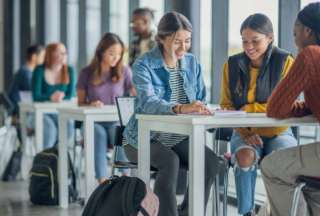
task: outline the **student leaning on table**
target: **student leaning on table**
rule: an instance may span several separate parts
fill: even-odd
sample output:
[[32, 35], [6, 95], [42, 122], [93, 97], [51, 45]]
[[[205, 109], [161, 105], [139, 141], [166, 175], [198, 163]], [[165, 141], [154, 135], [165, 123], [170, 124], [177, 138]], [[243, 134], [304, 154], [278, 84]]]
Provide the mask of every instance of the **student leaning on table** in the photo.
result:
[[[195, 57], [191, 54], [187, 52], [191, 45], [192, 26], [187, 18], [181, 14], [176, 12], [171, 12], [166, 14], [162, 17], [158, 26], [158, 32], [157, 37], [158, 45], [135, 62], [133, 66], [133, 83], [137, 93], [135, 113], [144, 114], [173, 115], [183, 113], [192, 113], [209, 114], [210, 112], [204, 104], [205, 96], [205, 88], [203, 80], [201, 67]], [[178, 211], [176, 199], [176, 187], [179, 168], [180, 165], [188, 167], [188, 136], [168, 133], [155, 132], [151, 136], [151, 165], [158, 170], [154, 188], [155, 194], [159, 197], [160, 205], [159, 216], [176, 216], [188, 215], [188, 194], [185, 195], [184, 200]], [[210, 149], [206, 147], [205, 152], [205, 201], [207, 203], [211, 186], [215, 176], [218, 172], [222, 162]], [[137, 121], [134, 114], [130, 120], [125, 130], [124, 134], [129, 144], [124, 146], [127, 157], [131, 161], [137, 162]]]
[[[34, 70], [32, 78], [32, 90], [33, 100], [36, 102], [54, 102], [58, 103], [64, 100], [69, 100], [75, 96], [75, 90], [76, 76], [75, 72], [73, 68], [67, 65], [67, 52], [65, 46], [61, 43], [54, 43], [47, 45], [44, 64], [39, 66]], [[58, 133], [58, 125], [57, 114], [44, 114], [44, 131], [43, 142], [44, 148], [49, 148], [53, 146], [57, 141]], [[68, 137], [71, 137], [74, 130], [73, 125], [70, 121], [68, 124]]]
[[[274, 118], [284, 118], [304, 116], [313, 113], [320, 123], [320, 46], [320, 3], [313, 3], [308, 5], [303, 9], [299, 13], [295, 23], [294, 30], [295, 43], [299, 49], [299, 54], [288, 74], [280, 83], [273, 92], [268, 102], [267, 115]], [[289, 215], [294, 192], [296, 178], [300, 175], [315, 177], [320, 177], [320, 142], [305, 145], [276, 152], [266, 157], [262, 162], [261, 169], [268, 196], [270, 203], [272, 216], [280, 216]], [[308, 206], [309, 215], [315, 216], [320, 214], [320, 193], [315, 191], [305, 190], [304, 197]], [[304, 94], [305, 102], [297, 101], [298, 96], [303, 92]], [[305, 209], [300, 207], [299, 210]]]
[[[128, 66], [124, 66], [122, 60], [124, 52], [124, 45], [121, 39], [116, 34], [110, 33], [106, 33], [101, 39], [97, 46], [92, 62], [80, 72], [77, 85], [78, 105], [88, 105], [97, 107], [101, 107], [104, 105], [114, 105], [116, 97], [130, 94], [135, 94], [132, 84], [132, 77], [131, 70]], [[107, 178], [107, 160], [106, 156], [108, 144], [113, 144], [114, 130], [116, 122], [103, 122], [94, 124], [94, 133], [95, 141], [94, 145], [95, 159], [95, 169], [96, 177], [100, 183], [104, 182]], [[125, 156], [122, 148], [118, 150], [120, 160], [124, 160]]]
[[[266, 102], [276, 84], [286, 75], [293, 62], [293, 58], [285, 51], [273, 45], [274, 36], [272, 24], [268, 17], [262, 14], [252, 14], [242, 23], [240, 31], [244, 52], [230, 57], [224, 66], [220, 104], [222, 108], [241, 110], [254, 113], [257, 112], [262, 113], [266, 111]], [[254, 214], [254, 201], [255, 187], [257, 172], [257, 163], [259, 159], [270, 153], [274, 150], [295, 146], [297, 143], [291, 131], [288, 127], [279, 127], [277, 128], [239, 128], [235, 129], [231, 138], [231, 150], [235, 165], [235, 179], [238, 204], [238, 213], [245, 215], [250, 215]]]

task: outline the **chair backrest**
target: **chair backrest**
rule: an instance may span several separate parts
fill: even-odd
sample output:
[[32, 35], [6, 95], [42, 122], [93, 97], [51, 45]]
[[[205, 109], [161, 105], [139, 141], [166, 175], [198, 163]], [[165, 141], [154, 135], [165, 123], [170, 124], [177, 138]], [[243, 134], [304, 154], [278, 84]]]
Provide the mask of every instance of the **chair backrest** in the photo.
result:
[[125, 96], [127, 97], [116, 97], [116, 103], [119, 117], [120, 125], [122, 126], [126, 126], [134, 112], [135, 97]]
[[10, 120], [8, 123], [9, 117], [13, 114], [14, 108], [15, 110], [13, 103], [5, 92], [1, 92], [3, 93], [0, 93], [0, 127], [10, 124]]
[[232, 134], [233, 132], [233, 128], [218, 128], [216, 132], [216, 136], [215, 138], [216, 140], [220, 140], [229, 142], [231, 139]]
[[3, 93], [0, 93], [0, 105], [3, 106], [3, 107], [6, 111], [8, 115], [11, 115], [14, 109], [14, 105], [10, 98], [9, 97], [5, 92], [1, 92]]

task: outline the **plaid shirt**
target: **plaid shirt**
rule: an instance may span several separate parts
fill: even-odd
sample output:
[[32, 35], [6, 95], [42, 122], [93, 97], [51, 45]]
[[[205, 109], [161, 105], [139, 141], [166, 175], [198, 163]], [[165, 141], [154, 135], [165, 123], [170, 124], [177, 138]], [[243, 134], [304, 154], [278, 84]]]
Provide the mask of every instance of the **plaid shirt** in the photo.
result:
[[[141, 56], [147, 51], [151, 50], [156, 44], [155, 39], [155, 34], [156, 33], [152, 32], [149, 38], [145, 38], [143, 39], [140, 37], [136, 37], [131, 43], [129, 49], [129, 65], [132, 66], [135, 60]], [[141, 50], [142, 41], [146, 43], [147, 45], [147, 49], [145, 50]]]

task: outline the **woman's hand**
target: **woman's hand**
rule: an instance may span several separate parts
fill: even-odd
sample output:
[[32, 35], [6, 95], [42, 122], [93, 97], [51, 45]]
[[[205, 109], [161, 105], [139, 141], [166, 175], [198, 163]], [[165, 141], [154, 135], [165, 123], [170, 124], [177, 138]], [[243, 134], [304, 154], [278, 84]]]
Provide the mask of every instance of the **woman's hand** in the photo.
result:
[[99, 100], [98, 100], [91, 102], [90, 105], [96, 107], [100, 107], [104, 106], [104, 103]]
[[295, 117], [300, 117], [304, 116], [308, 114], [310, 114], [310, 110], [307, 107], [304, 101], [295, 101], [292, 105], [291, 109], [293, 114], [294, 114]]
[[247, 142], [245, 143], [249, 145], [254, 145], [263, 146], [263, 142], [260, 136], [256, 134], [251, 136], [250, 136], [243, 141]]
[[180, 109], [179, 108], [181, 114], [186, 114], [195, 113], [199, 114], [208, 115], [212, 114], [211, 112], [206, 105], [199, 101], [195, 101], [189, 104], [183, 104], [179, 106], [181, 106]]
[[53, 102], [61, 102], [65, 96], [65, 93], [60, 91], [56, 91], [51, 95], [50, 100]]

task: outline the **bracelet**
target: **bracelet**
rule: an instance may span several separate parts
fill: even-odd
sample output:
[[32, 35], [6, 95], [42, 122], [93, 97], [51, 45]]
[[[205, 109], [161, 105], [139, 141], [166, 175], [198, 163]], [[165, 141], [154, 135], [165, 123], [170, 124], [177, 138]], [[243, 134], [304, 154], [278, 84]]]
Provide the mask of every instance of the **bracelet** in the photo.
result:
[[180, 112], [180, 106], [182, 106], [178, 104], [176, 105], [172, 108], [172, 109], [175, 114], [179, 114]]

